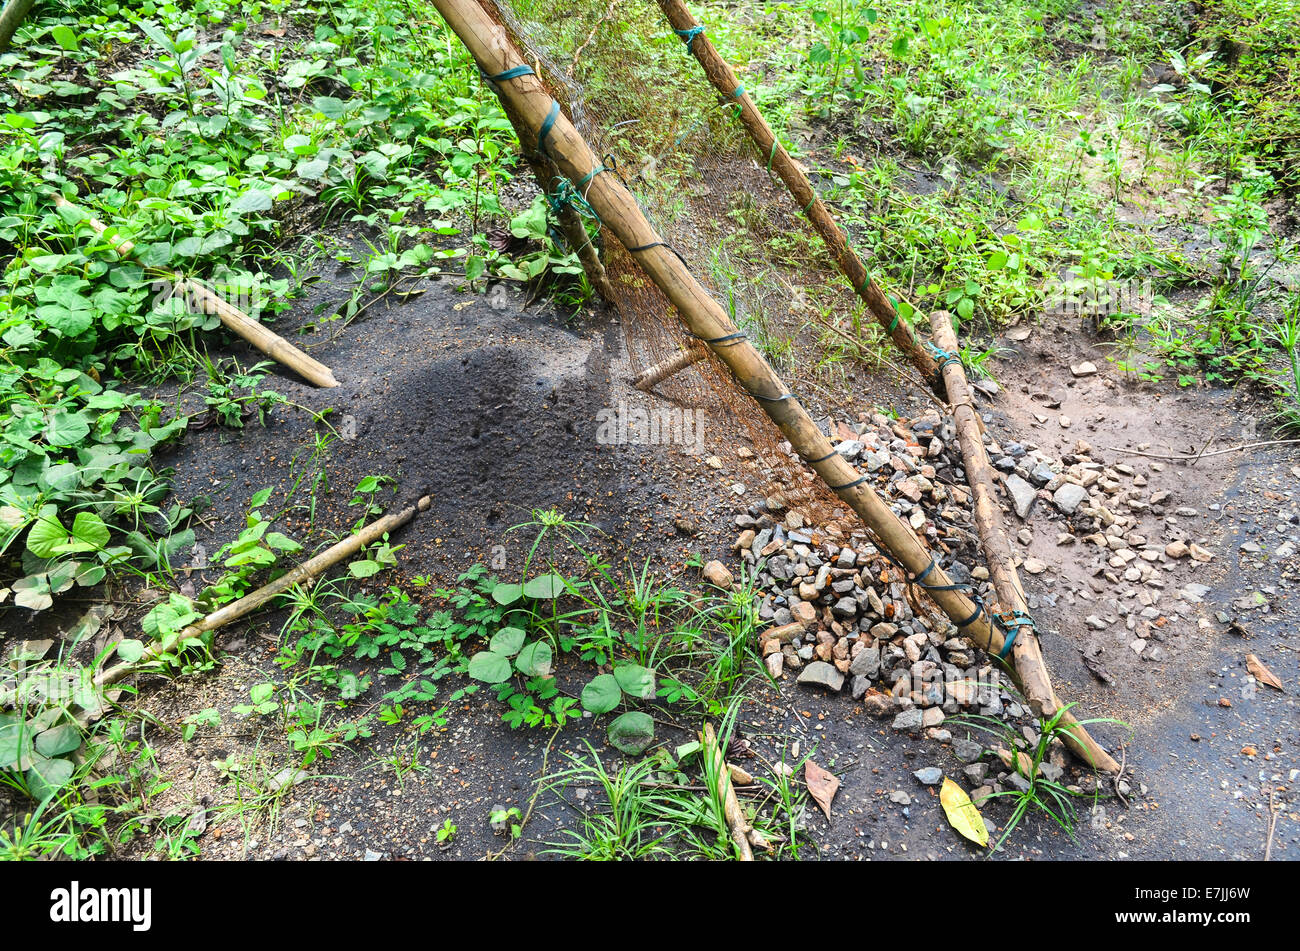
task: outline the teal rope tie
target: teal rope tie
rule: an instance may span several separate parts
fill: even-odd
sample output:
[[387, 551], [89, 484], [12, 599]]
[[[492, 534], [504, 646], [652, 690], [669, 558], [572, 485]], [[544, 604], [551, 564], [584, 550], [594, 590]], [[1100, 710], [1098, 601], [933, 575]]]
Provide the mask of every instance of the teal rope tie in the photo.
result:
[[739, 118], [743, 111], [743, 106], [739, 101], [740, 97], [745, 94], [745, 88], [742, 83], [736, 87], [732, 94], [737, 101], [736, 106], [735, 118]]
[[688, 53], [693, 53], [693, 42], [696, 37], [704, 32], [705, 27], [701, 25], [697, 25], [686, 30], [674, 30], [678, 37], [682, 39], [686, 46]]
[[1021, 627], [1029, 627], [1036, 635], [1037, 631], [1036, 626], [1031, 616], [1023, 612], [1017, 611], [1012, 611], [1001, 614], [990, 614], [993, 618], [1004, 631], [1005, 636], [1003, 648], [998, 653], [999, 658], [1005, 660], [1012, 650]]
[[559, 103], [553, 100], [550, 110], [539, 131], [537, 150], [540, 153], [545, 154], [545, 143], [551, 132], [560, 113], [560, 108]]
[[491, 82], [496, 83], [516, 78], [527, 75], [535, 75], [534, 70], [529, 66], [525, 64], [514, 67], [493, 75], [488, 74], [480, 69], [480, 75], [485, 79]]
[[942, 349], [932, 342], [927, 340], [924, 345], [936, 359], [938, 361], [937, 372], [942, 372], [943, 368], [950, 364], [960, 364], [960, 356]]
[[567, 178], [557, 177], [554, 181], [555, 185], [554, 191], [546, 196], [552, 212], [558, 215], [561, 210], [566, 207], [572, 207], [584, 215], [600, 220], [598, 213], [572, 183]]

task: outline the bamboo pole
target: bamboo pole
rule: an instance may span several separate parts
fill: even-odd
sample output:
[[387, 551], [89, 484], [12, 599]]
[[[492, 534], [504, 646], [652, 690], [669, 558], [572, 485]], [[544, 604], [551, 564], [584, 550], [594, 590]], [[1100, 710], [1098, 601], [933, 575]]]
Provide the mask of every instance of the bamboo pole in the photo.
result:
[[[614, 174], [593, 174], [600, 162], [534, 75], [524, 75], [498, 84], [497, 91], [531, 131], [549, 127], [544, 146], [562, 173], [574, 181], [589, 179], [587, 199], [600, 216], [603, 224], [629, 251], [678, 311], [678, 315], [691, 333], [707, 344], [785, 435], [797, 453], [875, 533], [884, 548], [912, 578], [924, 575], [931, 598], [978, 647], [996, 655], [1003, 645], [1003, 634], [961, 590], [940, 590], [952, 583], [911, 529], [873, 492], [864, 476], [840, 455], [764, 358], [732, 324], [726, 313], [646, 220], [631, 193]], [[475, 0], [434, 0], [434, 5], [472, 54], [480, 69], [492, 76], [525, 64], [505, 30], [492, 21]]]
[[7, 51], [14, 34], [34, 4], [35, 0], [9, 0], [0, 12], [0, 53]]
[[[973, 407], [972, 396], [961, 362], [954, 360], [944, 365], [945, 386], [950, 397], [968, 482], [973, 494], [975, 524], [992, 583], [1003, 610], [1028, 615], [1028, 608], [1012, 556], [1011, 546], [994, 489], [991, 466], [984, 447], [978, 416]], [[1039, 717], [1052, 717], [1062, 705], [1055, 693], [1041, 651], [1041, 646], [1032, 625], [1020, 625], [1014, 642], [1012, 654], [1021, 689], [1033, 710]], [[1120, 766], [1087, 732], [1070, 711], [1066, 711], [1059, 722], [1067, 728], [1064, 739], [1074, 752], [1096, 768], [1108, 772], [1118, 772]], [[956, 354], [960, 348], [947, 312], [937, 311], [929, 315], [934, 341], [942, 351]]]
[[738, 801], [723, 753], [718, 744], [712, 725], [706, 723], [701, 738], [702, 747], [712, 766], [712, 770], [717, 777], [723, 797], [723, 804], [727, 825], [741, 861], [753, 861], [754, 857], [749, 839], [750, 828]]
[[659, 6], [675, 30], [688, 35], [687, 49], [699, 62], [710, 82], [728, 101], [739, 104], [738, 118], [761, 154], [769, 158], [769, 166], [783, 181], [797, 205], [805, 214], [830, 251], [839, 268], [881, 327], [903, 354], [914, 364], [929, 387], [942, 397], [942, 379], [935, 359], [923, 345], [911, 325], [899, 315], [896, 307], [873, 280], [865, 266], [848, 244], [834, 217], [817, 195], [806, 175], [781, 144], [727, 63], [712, 45], [702, 28], [680, 0], [658, 0]]
[[664, 380], [672, 376], [704, 358], [705, 350], [697, 348], [682, 350], [671, 357], [644, 370], [631, 381], [633, 387], [642, 390], [648, 390]]
[[[175, 272], [170, 272], [176, 293], [182, 294], [187, 303], [195, 305], [205, 313], [216, 315], [226, 328], [274, 360], [292, 369], [313, 385], [324, 388], [331, 388], [339, 386], [331, 370], [209, 290]], [[109, 242], [111, 248], [119, 257], [126, 258], [133, 256], [136, 246], [130, 241], [111, 233], [107, 225], [92, 216], [87, 216], [84, 220], [100, 237]], [[74, 204], [61, 196], [55, 196], [55, 205], [61, 208], [77, 208]]]
[[[592, 285], [606, 302], [614, 304], [615, 295], [603, 264], [580, 215], [570, 204], [564, 204], [558, 209], [556, 217], [567, 244], [577, 255]], [[553, 162], [544, 152], [524, 150], [524, 144], [529, 139], [520, 119], [507, 108], [506, 113], [513, 126], [526, 160], [531, 168], [540, 190], [546, 195], [552, 190], [559, 173]]]
[[240, 599], [227, 605], [149, 648], [138, 661], [121, 663], [105, 670], [95, 677], [94, 686], [99, 688], [116, 683], [143, 664], [153, 661], [185, 641], [221, 627], [250, 613], [295, 586], [311, 579], [409, 521], [419, 512], [427, 511], [432, 502], [432, 496], [424, 496], [415, 503], [378, 519], [273, 581]]

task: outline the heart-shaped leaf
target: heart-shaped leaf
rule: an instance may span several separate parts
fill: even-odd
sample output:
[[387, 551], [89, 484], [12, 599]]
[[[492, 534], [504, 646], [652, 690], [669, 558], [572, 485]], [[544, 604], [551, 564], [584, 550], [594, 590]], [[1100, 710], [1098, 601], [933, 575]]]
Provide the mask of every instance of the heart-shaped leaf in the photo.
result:
[[526, 676], [545, 676], [550, 673], [552, 666], [552, 649], [547, 641], [536, 641], [522, 648], [515, 662], [516, 668], [520, 673]]
[[649, 715], [638, 711], [626, 712], [609, 724], [607, 735], [610, 743], [617, 749], [629, 755], [638, 755], [650, 746], [654, 739], [654, 721]]
[[509, 658], [489, 650], [476, 653], [470, 660], [468, 666], [468, 673], [471, 678], [490, 684], [497, 684], [508, 680], [511, 674], [511, 667]]
[[499, 583], [492, 589], [492, 597], [495, 602], [502, 606], [508, 606], [515, 603], [521, 598], [523, 589], [522, 585], [511, 583]]
[[37, 752], [46, 757], [52, 758], [74, 751], [82, 745], [82, 735], [76, 724], [66, 723], [47, 730], [36, 737], [35, 746]]
[[31, 768], [27, 770], [25, 777], [29, 788], [36, 799], [43, 800], [53, 795], [70, 781], [74, 772], [74, 766], [69, 760], [59, 758], [51, 759], [37, 757]]
[[564, 579], [556, 574], [546, 574], [529, 580], [523, 587], [523, 593], [525, 597], [535, 600], [546, 600], [553, 599], [564, 593], [565, 589]]
[[597, 715], [608, 712], [616, 708], [621, 701], [622, 693], [614, 676], [610, 674], [601, 674], [592, 679], [583, 689], [580, 696], [581, 705], [586, 710]]
[[523, 646], [527, 635], [524, 630], [513, 627], [506, 627], [500, 629], [492, 638], [490, 642], [490, 651], [508, 657], [512, 657], [517, 654]]
[[613, 672], [613, 676], [622, 690], [632, 696], [644, 699], [653, 699], [656, 692], [655, 676], [653, 671], [643, 666], [629, 664], [616, 667]]

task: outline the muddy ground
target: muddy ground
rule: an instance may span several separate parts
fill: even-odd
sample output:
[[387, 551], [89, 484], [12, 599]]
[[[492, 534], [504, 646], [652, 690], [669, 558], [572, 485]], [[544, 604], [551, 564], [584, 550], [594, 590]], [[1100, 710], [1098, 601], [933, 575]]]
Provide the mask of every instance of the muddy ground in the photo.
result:
[[[1111, 609], [1092, 554], [1082, 545], [1058, 547], [1050, 506], [1039, 503], [1025, 524], [1034, 538], [1021, 552], [1047, 562], [1047, 572], [1024, 577], [1059, 693], [1091, 716], [1118, 718], [1094, 731], [1126, 761], [1127, 800], [1086, 801], [1076, 842], [1039, 817], [1017, 830], [1002, 854], [1032, 858], [1261, 858], [1267, 841], [1274, 786], [1274, 858], [1300, 857], [1300, 823], [1294, 800], [1300, 739], [1294, 688], [1300, 677], [1294, 557], [1279, 564], [1266, 553], [1300, 533], [1299, 453], [1282, 446], [1211, 455], [1215, 448], [1254, 441], [1254, 409], [1245, 396], [1211, 389], [1174, 393], [1129, 381], [1105, 361], [1105, 345], [1086, 329], [1021, 329], [994, 368], [1003, 391], [985, 410], [995, 439], [1037, 444], [1057, 456], [1085, 438], [1108, 464], [1123, 460], [1196, 513], [1179, 527], [1217, 555], [1208, 565], [1180, 565], [1169, 584], [1204, 583], [1211, 591], [1171, 623], [1160, 650], [1138, 654], [1082, 621]], [[359, 516], [349, 490], [365, 475], [392, 475], [398, 482], [383, 504], [431, 493], [434, 506], [394, 538], [404, 545], [394, 581], [429, 602], [428, 590], [407, 584], [417, 574], [448, 584], [471, 564], [503, 558], [505, 571], [518, 571], [534, 532], [507, 530], [550, 505], [592, 525], [592, 547], [606, 558], [678, 573], [691, 553], [731, 559], [732, 520], [764, 487], [754, 463], [736, 458], [737, 430], [706, 416], [702, 446], [601, 445], [596, 438], [599, 410], [651, 400], [628, 387], [623, 328], [603, 309], [591, 308], [571, 322], [515, 293], [476, 296], [447, 281], [430, 281], [406, 303], [374, 308], [345, 327], [327, 324], [303, 339], [343, 383], [336, 391], [314, 390], [280, 374], [272, 385], [289, 399], [330, 418], [343, 435], [324, 454], [330, 491], [318, 494], [312, 541], [345, 531]], [[492, 694], [479, 694], [454, 706], [446, 729], [423, 736], [392, 726], [318, 764], [273, 815], [214, 822], [201, 839], [203, 857], [268, 859], [483, 858], [508, 844], [488, 828], [493, 807], [528, 809], [545, 761], [551, 772], [590, 740], [611, 764], [618, 756], [586, 722], [557, 734], [509, 729]], [[914, 781], [911, 771], [935, 764], [956, 775], [961, 765], [947, 744], [894, 732], [849, 699], [797, 687], [788, 676], [778, 690], [756, 677], [738, 729], [760, 758], [747, 769], [808, 752], [843, 781], [830, 824], [812, 808], [802, 820], [820, 855], [837, 858], [958, 858], [978, 854], [947, 827], [933, 792]], [[317, 426], [304, 410], [279, 407], [264, 427], [195, 430], [170, 456], [178, 500], [210, 499], [198, 541], [212, 551], [239, 530], [251, 494], [269, 484], [284, 492], [304, 470]], [[290, 763], [283, 731], [225, 714], [218, 734], [203, 732], [187, 745], [164, 731], [151, 734], [171, 787], [156, 804], [163, 814], [185, 815], [230, 800], [221, 761], [256, 754], [268, 776]], [[248, 685], [283, 675], [270, 661], [283, 616], [272, 614], [221, 631], [222, 664], [212, 673], [167, 683], [144, 681], [143, 704], [172, 726], [201, 709], [246, 702]], [[594, 793], [541, 794], [511, 858], [537, 858], [592, 805]], [[341, 287], [325, 280], [276, 327], [288, 334]], [[1247, 687], [1245, 653], [1255, 653], [1282, 679], [1284, 691]], [[663, 713], [667, 743], [685, 743], [699, 726]], [[1119, 452], [1139, 448], [1152, 455], [1206, 451], [1195, 466]], [[871, 379], [862, 378], [845, 398], [867, 412], [873, 407]], [[394, 752], [417, 755], [419, 767], [399, 774], [383, 761]], [[309, 511], [290, 512], [279, 527], [305, 538]], [[1085, 358], [1097, 362], [1099, 375], [1074, 381], [1067, 368]], [[460, 830], [449, 848], [437, 844], [435, 831], [449, 818]], [[1007, 820], [1001, 803], [984, 810], [995, 829]], [[1109, 685], [1084, 666], [1085, 652], [1109, 674]], [[189, 581], [199, 588], [214, 575], [197, 569]], [[714, 452], [725, 462], [719, 471], [703, 463]], [[129, 604], [118, 623], [133, 623]]]

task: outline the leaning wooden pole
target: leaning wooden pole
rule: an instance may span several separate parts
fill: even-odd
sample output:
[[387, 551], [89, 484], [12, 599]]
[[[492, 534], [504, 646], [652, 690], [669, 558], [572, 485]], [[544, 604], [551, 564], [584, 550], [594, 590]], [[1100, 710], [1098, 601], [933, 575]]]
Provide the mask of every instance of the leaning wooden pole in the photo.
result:
[[[264, 326], [196, 282], [177, 273], [169, 273], [175, 292], [195, 308], [218, 317], [226, 328], [274, 360], [288, 367], [317, 387], [330, 388], [340, 386], [331, 370]], [[107, 225], [92, 216], [87, 216], [84, 220], [98, 235], [108, 241], [112, 249], [119, 257], [128, 258], [134, 256], [135, 246], [131, 241], [112, 235]], [[61, 196], [55, 196], [56, 207], [78, 209], [76, 205]]]
[[738, 118], [761, 154], [767, 157], [770, 169], [779, 176], [830, 251], [839, 268], [876, 320], [898, 348], [917, 368], [929, 387], [942, 397], [942, 380], [935, 360], [908, 322], [901, 317], [894, 302], [879, 288], [858, 256], [850, 247], [834, 217], [817, 195], [806, 175], [780, 142], [728, 64], [712, 45], [703, 29], [680, 0], [658, 0], [659, 5], [674, 29], [700, 64], [712, 85], [731, 103], [738, 104]]
[[295, 586], [315, 578], [326, 570], [408, 522], [419, 512], [427, 511], [432, 503], [432, 496], [424, 496], [413, 504], [378, 519], [266, 585], [208, 615], [201, 620], [160, 641], [145, 652], [141, 658], [133, 662], [125, 662], [106, 669], [95, 677], [94, 686], [101, 688], [117, 682], [144, 665], [175, 649], [186, 641], [223, 626], [252, 612]]
[[[1002, 609], [1015, 617], [1012, 623], [1017, 633], [1011, 650], [1021, 689], [1036, 714], [1045, 718], [1054, 715], [1062, 706], [1053, 689], [1033, 624], [1015, 623], [1029, 618], [1028, 608], [1012, 557], [1012, 549], [995, 493], [991, 465], [984, 447], [978, 415], [974, 409], [971, 391], [960, 360], [945, 361], [943, 370], [964, 463], [974, 502], [974, 521], [993, 585]], [[1066, 741], [1075, 753], [1100, 770], [1118, 773], [1119, 765], [1087, 732], [1069, 710], [1062, 715], [1061, 724], [1067, 727]], [[947, 312], [937, 311], [929, 316], [934, 342], [941, 351], [953, 354], [959, 353], [958, 341]]]
[[[785, 435], [797, 453], [838, 496], [858, 514], [908, 576], [922, 586], [965, 636], [986, 652], [999, 654], [1005, 637], [984, 610], [950, 581], [915, 534], [869, 486], [870, 477], [858, 471], [840, 455], [757, 349], [739, 332], [722, 308], [648, 223], [632, 194], [615, 175], [604, 173], [595, 155], [530, 69], [496, 85], [499, 95], [510, 104], [563, 174], [573, 181], [589, 181], [585, 195], [605, 226], [629, 251], [677, 310], [679, 317], [693, 335], [707, 344]], [[492, 76], [527, 65], [504, 29], [495, 23], [474, 0], [433, 0], [436, 8], [469, 50], [480, 69]]]
[[9, 47], [12, 37], [34, 4], [35, 0], [8, 0], [0, 11], [0, 53], [5, 52]]

